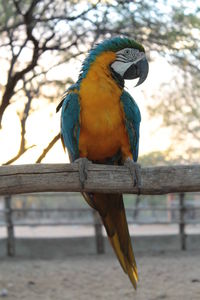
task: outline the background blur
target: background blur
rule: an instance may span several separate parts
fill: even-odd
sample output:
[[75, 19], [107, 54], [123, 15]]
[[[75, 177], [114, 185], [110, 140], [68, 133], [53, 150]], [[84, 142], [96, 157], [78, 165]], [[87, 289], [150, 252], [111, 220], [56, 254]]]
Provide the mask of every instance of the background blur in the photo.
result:
[[[103, 39], [118, 35], [131, 37], [144, 45], [150, 64], [149, 76], [142, 86], [134, 88], [135, 82], [126, 82], [126, 87], [139, 105], [142, 116], [139, 162], [143, 165], [152, 165], [188, 163], [199, 163], [200, 151], [200, 11], [198, 0], [141, 0], [129, 1], [101, 0], [97, 1], [55, 0], [0, 0], [0, 164], [47, 163], [68, 163], [67, 154], [63, 151], [60, 139], [60, 113], [56, 113], [56, 108], [65, 90], [77, 79], [81, 65], [90, 48]], [[197, 262], [195, 254], [171, 254], [163, 256], [164, 251], [178, 250], [184, 246], [190, 251], [199, 251], [200, 215], [200, 195], [192, 193], [183, 195], [137, 197], [132, 195], [125, 195], [125, 202], [131, 233], [134, 237], [134, 246], [140, 261], [146, 289], [142, 285], [141, 294], [135, 299], [199, 299], [200, 267]], [[0, 200], [0, 256], [5, 257], [8, 253], [30, 258], [56, 258], [71, 255], [93, 254], [97, 253], [98, 235], [106, 236], [95, 215], [87, 206], [79, 194], [38, 194], [15, 196]], [[28, 273], [30, 278], [24, 291], [17, 274], [26, 272], [30, 268], [39, 270], [39, 266], [28, 262], [19, 266], [18, 262], [1, 266], [6, 279], [0, 276], [0, 298], [2, 289], [7, 288], [9, 299], [32, 299], [39, 295], [43, 295], [41, 299], [90, 299], [87, 293], [81, 297], [72, 289], [75, 278], [89, 268], [87, 256], [86, 262], [78, 258], [71, 258], [66, 269], [68, 273], [75, 268], [76, 273], [69, 275], [71, 279], [69, 286], [66, 278], [60, 280], [56, 287], [52, 288], [55, 278], [61, 278], [53, 272], [58, 268], [62, 271], [62, 264], [55, 265], [53, 271], [44, 262], [44, 268], [47, 268], [49, 281], [38, 287], [36, 278], [42, 276], [41, 283], [46, 276], [42, 268], [38, 272]], [[111, 266], [111, 277], [123, 271], [113, 272], [116, 268], [111, 259], [104, 265], [100, 258], [95, 258], [91, 265], [91, 274], [80, 277], [79, 290], [89, 287], [97, 272], [103, 274], [106, 267]], [[133, 293], [123, 289], [128, 279], [116, 279], [114, 291], [120, 286], [119, 299], [131, 299]], [[118, 299], [115, 294], [108, 294], [109, 285], [103, 294], [101, 283], [99, 292], [92, 294], [91, 299]], [[62, 280], [64, 289], [72, 292], [63, 298], [56, 290]], [[174, 286], [165, 272], [170, 264], [174, 266], [172, 275]], [[153, 257], [145, 259], [151, 253], [156, 253], [156, 262]], [[162, 280], [167, 284], [161, 283], [152, 288], [153, 283]], [[106, 245], [104, 250], [108, 253], [110, 248]], [[50, 285], [44, 294], [43, 288]], [[138, 253], [148, 253], [141, 257]], [[102, 281], [101, 276], [95, 286]], [[190, 274], [191, 264], [194, 270]], [[99, 268], [92, 269], [93, 264]], [[180, 258], [180, 266], [176, 265]], [[51, 274], [55, 275], [51, 282]], [[157, 270], [154, 264], [159, 265]], [[170, 298], [169, 289], [172, 294]]]
[[140, 87], [134, 88], [134, 82], [127, 81], [126, 85], [140, 107], [142, 115], [141, 140], [140, 147], [140, 162], [147, 164], [182, 162], [196, 162], [199, 156], [200, 128], [199, 124], [200, 114], [200, 103], [199, 99], [200, 81], [199, 63], [200, 51], [200, 14], [198, 2], [193, 0], [181, 1], [164, 0], [124, 1], [104, 0], [100, 1], [24, 0], [0, 0], [0, 64], [1, 68], [0, 85], [0, 164], [8, 163], [63, 162], [67, 161], [59, 139], [60, 115], [55, 113], [55, 109], [68, 86], [77, 80], [81, 64], [91, 47], [103, 39], [118, 35], [125, 35], [137, 40], [144, 45], [150, 62], [150, 71], [147, 81]]

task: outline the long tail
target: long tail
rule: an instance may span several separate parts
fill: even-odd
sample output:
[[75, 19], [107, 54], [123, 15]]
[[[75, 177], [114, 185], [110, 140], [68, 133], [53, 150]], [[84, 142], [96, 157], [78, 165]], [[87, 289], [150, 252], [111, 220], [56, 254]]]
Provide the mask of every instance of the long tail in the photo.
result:
[[88, 204], [98, 211], [101, 217], [103, 223], [106, 229], [109, 239], [119, 261], [124, 271], [129, 277], [135, 289], [137, 288], [138, 275], [136, 263], [132, 248], [127, 222], [125, 212], [123, 200], [123, 196], [120, 194], [84, 194], [83, 195]]

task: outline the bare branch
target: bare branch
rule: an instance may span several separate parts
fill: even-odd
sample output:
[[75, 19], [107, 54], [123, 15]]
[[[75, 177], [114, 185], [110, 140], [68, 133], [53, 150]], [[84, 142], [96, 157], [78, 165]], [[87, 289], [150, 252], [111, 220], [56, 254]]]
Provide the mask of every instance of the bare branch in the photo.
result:
[[43, 22], [45, 23], [51, 21], [56, 20], [60, 20], [58, 21], [63, 20], [67, 21], [71, 22], [69, 21], [74, 21], [81, 18], [89, 12], [97, 7], [97, 5], [95, 4], [91, 6], [87, 9], [81, 13], [75, 16], [69, 16], [65, 14], [59, 15], [55, 16], [57, 15], [52, 16], [47, 18], [48, 17], [39, 18], [35, 18], [35, 19], [38, 23]]
[[7, 161], [4, 165], [8, 165], [14, 162], [18, 159], [28, 150], [34, 147], [36, 145], [32, 145], [28, 147], [26, 145], [25, 135], [26, 133], [26, 122], [29, 115], [31, 104], [33, 98], [32, 93], [28, 90], [25, 79], [23, 77], [23, 85], [26, 96], [28, 100], [26, 104], [23, 113], [21, 121], [20, 119], [21, 127], [21, 138], [20, 147], [18, 152], [16, 156], [15, 156], [11, 159]]
[[60, 138], [60, 133], [58, 133], [51, 141], [45, 149], [44, 149], [42, 153], [38, 158], [36, 162], [37, 163], [41, 163], [41, 162], [45, 157], [47, 154], [52, 148], [55, 144]]
[[30, 146], [24, 149], [24, 151], [19, 151], [18, 154], [11, 159], [9, 160], [5, 163], [2, 165], [9, 165], [16, 161], [28, 150], [34, 147], [35, 147], [35, 145], [31, 145], [33, 146]]
[[16, 10], [18, 14], [22, 15], [21, 9], [19, 3], [19, 1], [17, 0], [13, 0], [13, 2], [15, 6]]
[[[24, 16], [24, 21], [26, 26], [27, 38], [25, 44], [26, 44], [28, 40], [33, 42], [34, 46], [32, 57], [31, 61], [30, 62], [25, 68], [11, 76], [14, 65], [18, 56], [13, 55], [11, 63], [10, 71], [9, 72], [7, 84], [5, 88], [5, 91], [2, 98], [2, 102], [0, 108], [0, 129], [1, 127], [1, 123], [4, 111], [10, 103], [10, 101], [14, 93], [14, 91], [15, 87], [19, 80], [23, 79], [24, 75], [33, 69], [37, 64], [40, 55], [39, 46], [39, 41], [36, 40], [32, 33], [33, 29], [33, 11], [35, 7], [41, 0], [33, 0], [28, 10]], [[11, 42], [11, 48], [12, 46], [12, 40], [10, 40]], [[21, 49], [19, 52], [23, 51]]]

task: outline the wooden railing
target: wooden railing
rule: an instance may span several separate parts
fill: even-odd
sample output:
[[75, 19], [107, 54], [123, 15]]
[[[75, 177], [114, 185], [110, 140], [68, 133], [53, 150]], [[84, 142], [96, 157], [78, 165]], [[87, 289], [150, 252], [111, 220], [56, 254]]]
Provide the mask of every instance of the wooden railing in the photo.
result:
[[[35, 192], [46, 192], [48, 191], [59, 192], [63, 191], [68, 192], [80, 192], [82, 191], [108, 193], [129, 193], [138, 194], [138, 188], [133, 185], [133, 181], [128, 168], [124, 166], [115, 166], [105, 165], [89, 164], [88, 169], [88, 176], [83, 189], [79, 180], [78, 164], [41, 164], [27, 165], [5, 166], [0, 167], [0, 195], [8, 195]], [[174, 166], [146, 167], [141, 167], [141, 179], [140, 194], [150, 195], [172, 193], [191, 192], [200, 191], [200, 165], [178, 165]]]
[[[104, 253], [104, 242], [102, 226], [98, 215], [95, 211], [88, 208], [50, 208], [12, 208], [12, 196], [4, 196], [5, 205], [5, 209], [0, 210], [0, 213], [5, 215], [5, 222], [0, 223], [0, 226], [3, 226], [7, 228], [7, 252], [8, 256], [15, 256], [15, 241], [14, 228], [24, 226], [58, 226], [85, 225], [89, 225], [94, 227], [95, 239], [96, 245], [96, 249], [97, 253]], [[181, 193], [179, 196], [179, 204], [172, 208], [154, 205], [153, 210], [155, 212], [153, 213], [165, 211], [166, 213], [176, 211], [178, 216], [179, 217], [172, 220], [167, 221], [159, 217], [159, 219], [154, 219], [151, 221], [146, 220], [142, 221], [137, 218], [132, 218], [132, 220], [129, 219], [129, 224], [152, 225], [152, 224], [159, 225], [166, 225], [177, 224], [179, 228], [179, 233], [180, 247], [182, 250], [186, 250], [186, 231], [185, 229], [187, 225], [191, 224], [195, 225], [200, 224], [200, 219], [192, 220], [187, 220], [186, 216], [188, 212], [196, 210], [200, 210], [200, 206], [191, 207], [186, 204], [184, 200], [185, 195]], [[60, 214], [61, 213], [77, 213], [86, 214], [90, 213], [92, 217], [89, 221], [87, 220], [86, 222], [82, 220], [77, 221], [73, 219], [64, 221], [59, 218], [54, 219], [49, 217], [48, 220], [44, 222], [41, 216], [38, 220], [38, 216], [34, 216], [34, 220], [32, 223], [27, 217], [29, 213], [39, 214], [52, 213], [56, 213]], [[147, 207], [139, 207], [139, 208], [128, 208], [127, 211], [128, 214], [134, 215], [134, 212], [138, 209], [138, 212], [149, 211], [153, 208]], [[14, 217], [15, 213], [19, 214], [23, 213], [25, 220], [23, 218], [19, 218], [16, 222], [16, 218]], [[37, 199], [37, 194], [35, 195], [36, 199]]]
[[[133, 185], [133, 181], [129, 170], [124, 166], [114, 166], [89, 164], [87, 179], [83, 188], [80, 183], [78, 165], [76, 164], [38, 164], [32, 165], [4, 166], [0, 167], [0, 195], [5, 195], [6, 209], [6, 222], [8, 237], [7, 249], [8, 255], [14, 255], [15, 251], [14, 240], [14, 224], [12, 220], [12, 209], [10, 203], [11, 199], [10, 195], [17, 194], [37, 192], [82, 192], [121, 193], [129, 193], [138, 194], [138, 188]], [[187, 209], [184, 204], [184, 192], [191, 192], [200, 191], [200, 165], [178, 165], [176, 166], [166, 166], [141, 168], [141, 179], [140, 194], [153, 195], [171, 193], [180, 193], [180, 217], [178, 222], [179, 226], [179, 231], [181, 239], [181, 249], [186, 249], [185, 228], [185, 214]], [[94, 212], [94, 223], [96, 238], [97, 252], [104, 252], [101, 223]], [[47, 224], [51, 226], [56, 224]]]

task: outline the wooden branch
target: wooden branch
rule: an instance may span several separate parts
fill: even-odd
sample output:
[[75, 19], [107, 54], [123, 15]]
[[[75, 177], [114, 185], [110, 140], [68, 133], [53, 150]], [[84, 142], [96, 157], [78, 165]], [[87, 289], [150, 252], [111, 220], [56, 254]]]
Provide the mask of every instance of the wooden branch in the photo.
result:
[[9, 165], [16, 161], [27, 151], [32, 148], [36, 146], [37, 145], [32, 145], [30, 146], [22, 148], [21, 146], [17, 154], [6, 162], [2, 164], [5, 165]]
[[36, 163], [41, 163], [41, 162], [45, 157], [46, 155], [51, 149], [60, 138], [60, 133], [58, 133], [51, 141], [48, 145], [43, 151], [41, 155], [40, 155], [36, 161]]
[[[136, 193], [139, 191], [133, 185], [129, 170], [124, 166], [111, 166], [105, 165], [89, 164], [88, 169], [88, 178], [83, 189], [82, 190], [79, 180], [78, 163], [72, 164], [40, 164], [26, 165], [4, 166], [0, 167], [0, 195], [4, 195], [37, 192], [78, 192], [85, 191], [105, 193]], [[155, 194], [164, 194], [174, 192], [191, 192], [200, 191], [200, 165], [177, 165], [175, 166], [171, 166], [149, 167], [141, 168], [141, 188], [140, 193], [152, 195]]]

